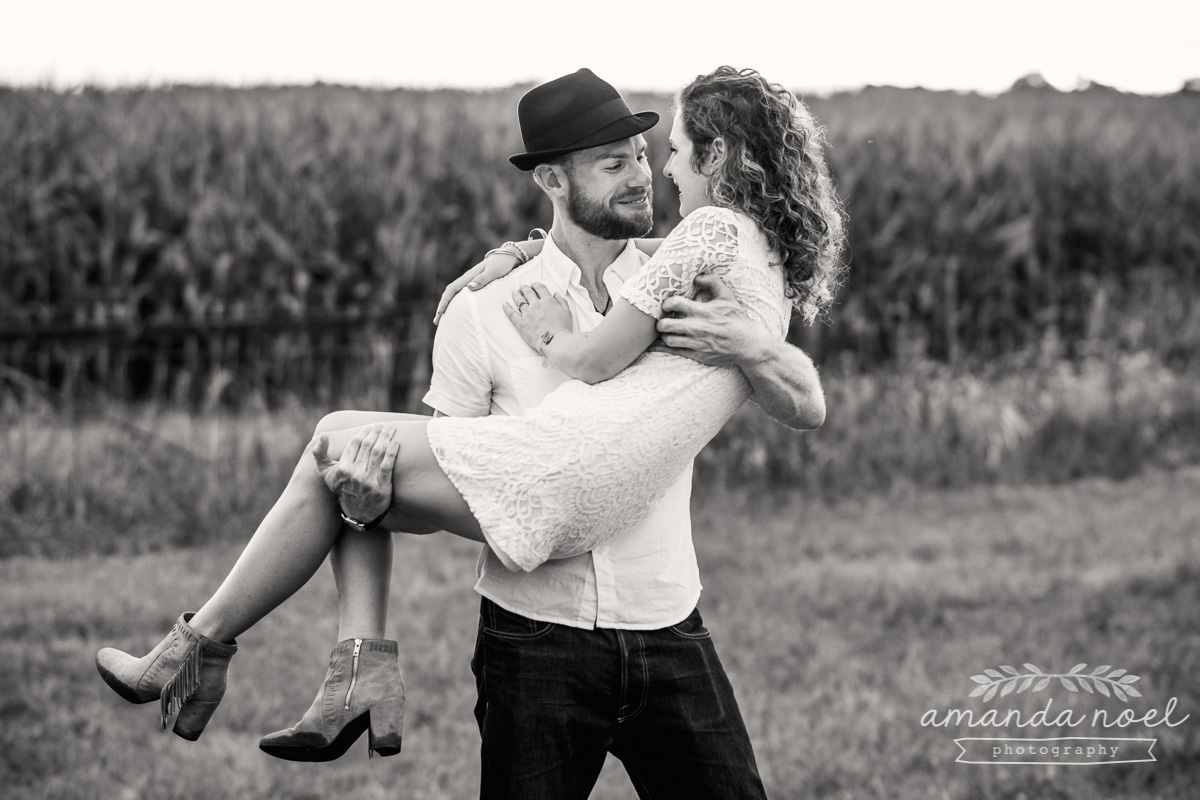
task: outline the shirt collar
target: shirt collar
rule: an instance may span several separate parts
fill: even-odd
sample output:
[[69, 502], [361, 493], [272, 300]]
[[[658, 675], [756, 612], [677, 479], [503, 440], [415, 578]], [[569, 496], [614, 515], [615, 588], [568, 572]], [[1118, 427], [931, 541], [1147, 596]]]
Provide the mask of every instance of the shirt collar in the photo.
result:
[[[562, 252], [555, 242], [552, 236], [547, 236], [542, 250], [539, 256], [547, 277], [551, 277], [556, 284], [554, 291], [565, 292], [572, 285], [581, 289], [581, 271], [577, 264]], [[640, 253], [631, 239], [606, 270], [603, 277], [606, 285], [614, 278], [623, 283], [637, 273], [641, 265]]]

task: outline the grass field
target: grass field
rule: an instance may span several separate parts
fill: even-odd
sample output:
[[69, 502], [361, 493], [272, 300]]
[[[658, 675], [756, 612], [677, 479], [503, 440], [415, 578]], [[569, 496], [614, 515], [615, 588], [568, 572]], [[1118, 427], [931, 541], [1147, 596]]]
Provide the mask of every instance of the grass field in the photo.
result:
[[[1124, 483], [1093, 479], [1050, 488], [981, 488], [950, 492], [897, 492], [833, 506], [747, 492], [709, 496], [695, 507], [696, 538], [705, 590], [701, 605], [738, 694], [768, 790], [775, 798], [1145, 798], [1194, 798], [1200, 759], [1200, 469], [1151, 471]], [[47, 559], [16, 557], [0, 561], [0, 780], [7, 798], [464, 798], [477, 794], [477, 747], [469, 658], [474, 639], [477, 598], [471, 590], [475, 546], [438, 536], [399, 542], [389, 632], [400, 640], [410, 700], [403, 754], [368, 762], [362, 742], [342, 760], [326, 766], [273, 761], [256, 750], [258, 736], [294, 722], [318, 686], [335, 632], [332, 581], [327, 571], [241, 640], [225, 702], [202, 740], [193, 744], [158, 730], [154, 707], [126, 705], [102, 684], [91, 661], [97, 648], [110, 644], [142, 653], [162, 634], [180, 611], [199, 605], [240, 552], [237, 541], [137, 555]], [[988, 667], [1027, 662], [1062, 672], [1075, 663], [1114, 664], [1142, 676], [1139, 711], [1179, 698], [1175, 719], [1194, 715], [1177, 728], [974, 731], [922, 728], [920, 718], [927, 709], [983, 708], [968, 678]], [[980, 766], [955, 764], [954, 736], [1157, 736], [1157, 763], [1113, 766]], [[1006, 707], [1036, 710], [1052, 695], [1056, 707], [1120, 709], [1117, 700], [1051, 690], [1005, 698]], [[617, 762], [610, 759], [594, 798], [632, 798], [633, 793]]]

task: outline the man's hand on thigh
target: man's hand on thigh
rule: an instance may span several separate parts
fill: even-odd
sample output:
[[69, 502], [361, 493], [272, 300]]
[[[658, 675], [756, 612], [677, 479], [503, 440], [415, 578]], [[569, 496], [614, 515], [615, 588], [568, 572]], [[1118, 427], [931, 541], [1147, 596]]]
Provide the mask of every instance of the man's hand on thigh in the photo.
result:
[[361, 428], [352, 438], [336, 462], [328, 456], [328, 436], [319, 434], [314, 441], [313, 454], [319, 473], [329, 487], [338, 497], [342, 510], [346, 515], [363, 522], [369, 522], [383, 515], [391, 505], [393, 488], [392, 475], [396, 458], [399, 452], [399, 443], [394, 440], [395, 426], [387, 423], [378, 423]]

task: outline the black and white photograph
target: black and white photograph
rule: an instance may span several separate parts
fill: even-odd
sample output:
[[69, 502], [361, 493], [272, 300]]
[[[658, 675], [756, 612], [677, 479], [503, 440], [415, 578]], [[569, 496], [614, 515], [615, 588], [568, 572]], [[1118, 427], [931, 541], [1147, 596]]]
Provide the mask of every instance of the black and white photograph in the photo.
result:
[[1185, 2], [831, 3], [308, 2], [112, 3], [8, 3], [0, 17], [0, 793], [7, 800], [617, 800], [801, 798], [848, 800], [1192, 800], [1200, 774], [1200, 5]]

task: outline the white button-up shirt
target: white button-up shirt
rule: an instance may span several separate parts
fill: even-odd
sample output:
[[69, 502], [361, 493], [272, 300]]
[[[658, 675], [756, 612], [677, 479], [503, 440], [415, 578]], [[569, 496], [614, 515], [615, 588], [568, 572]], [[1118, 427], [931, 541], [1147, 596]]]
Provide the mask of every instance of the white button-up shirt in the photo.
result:
[[[696, 605], [701, 589], [690, 524], [690, 494], [692, 469], [689, 464], [643, 521], [587, 554], [548, 561], [528, 573], [509, 571], [486, 545], [478, 560], [476, 590], [507, 610], [535, 619], [582, 628], [655, 629], [682, 622]], [[577, 332], [593, 330], [603, 318], [580, 283], [580, 269], [548, 237], [540, 255], [477, 292], [462, 291], [453, 299], [438, 325], [433, 348], [433, 376], [424, 403], [449, 416], [520, 415], [537, 404], [568, 377], [527, 346], [501, 307], [521, 284], [541, 283], [567, 298]], [[636, 274], [647, 259], [631, 241], [602, 276], [610, 294], [616, 296], [622, 283]]]

